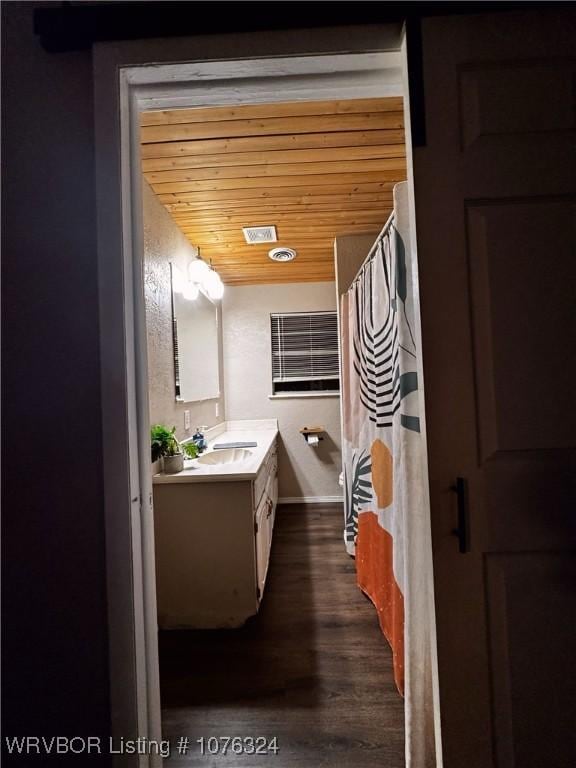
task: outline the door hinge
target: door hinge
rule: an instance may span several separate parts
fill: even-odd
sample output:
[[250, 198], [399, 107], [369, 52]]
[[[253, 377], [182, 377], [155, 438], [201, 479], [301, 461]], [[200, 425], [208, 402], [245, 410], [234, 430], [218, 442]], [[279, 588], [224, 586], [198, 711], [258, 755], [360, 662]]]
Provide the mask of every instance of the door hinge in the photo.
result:
[[259, 587], [258, 586], [256, 591], [257, 595], [257, 599], [260, 600], [261, 598], [261, 591]]
[[258, 528], [258, 524], [255, 520], [254, 525], [254, 532], [257, 533], [258, 533], [259, 527]]

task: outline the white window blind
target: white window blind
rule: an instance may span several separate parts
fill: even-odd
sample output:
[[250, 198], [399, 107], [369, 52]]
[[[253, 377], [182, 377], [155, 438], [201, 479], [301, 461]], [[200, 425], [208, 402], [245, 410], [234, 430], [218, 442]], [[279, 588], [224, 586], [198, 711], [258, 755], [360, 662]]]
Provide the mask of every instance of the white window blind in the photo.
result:
[[[339, 364], [337, 318], [336, 311], [324, 311], [320, 312], [271, 314], [272, 367], [272, 377], [275, 391], [285, 389], [281, 383], [318, 382], [315, 386], [303, 386], [305, 390], [329, 388], [338, 390]], [[332, 385], [322, 386], [323, 381], [330, 381]]]

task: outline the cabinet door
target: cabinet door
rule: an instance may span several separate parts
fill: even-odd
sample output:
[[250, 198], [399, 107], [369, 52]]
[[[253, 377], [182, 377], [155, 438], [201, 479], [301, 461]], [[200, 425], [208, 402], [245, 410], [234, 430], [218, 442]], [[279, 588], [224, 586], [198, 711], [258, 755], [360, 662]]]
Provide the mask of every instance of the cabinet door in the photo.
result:
[[254, 503], [257, 508], [267, 488], [270, 476], [277, 474], [277, 450], [274, 444], [268, 453], [254, 482]]
[[272, 533], [275, 519], [276, 507], [278, 500], [278, 487], [277, 466], [276, 457], [275, 457], [270, 469], [270, 474], [267, 483], [265, 495], [269, 498], [270, 502], [269, 510], [267, 511], [269, 527], [270, 545], [271, 546]]
[[262, 597], [267, 572], [271, 540], [271, 522], [272, 518], [270, 514], [272, 503], [267, 493], [264, 493], [256, 513], [256, 552], [257, 574], [257, 584], [259, 591], [259, 596]]

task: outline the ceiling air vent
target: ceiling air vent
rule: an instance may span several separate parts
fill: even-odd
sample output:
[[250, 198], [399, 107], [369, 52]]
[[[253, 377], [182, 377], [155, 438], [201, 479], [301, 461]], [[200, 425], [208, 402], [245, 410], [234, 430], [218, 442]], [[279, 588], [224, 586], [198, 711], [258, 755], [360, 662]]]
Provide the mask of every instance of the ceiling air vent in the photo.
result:
[[273, 242], [277, 241], [276, 229], [275, 226], [260, 226], [256, 227], [242, 227], [245, 239], [248, 244], [256, 244]]
[[268, 255], [272, 260], [282, 262], [292, 261], [296, 256], [296, 251], [290, 248], [282, 247], [278, 247], [280, 248], [275, 248], [269, 251]]

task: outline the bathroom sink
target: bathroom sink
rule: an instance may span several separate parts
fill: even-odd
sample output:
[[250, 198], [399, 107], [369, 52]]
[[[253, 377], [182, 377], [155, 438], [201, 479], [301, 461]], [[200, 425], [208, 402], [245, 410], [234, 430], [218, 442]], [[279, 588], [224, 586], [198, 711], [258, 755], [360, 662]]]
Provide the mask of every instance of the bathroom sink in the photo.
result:
[[244, 461], [252, 456], [252, 451], [242, 448], [230, 448], [210, 452], [199, 456], [196, 460], [201, 464], [206, 465], [225, 465]]

